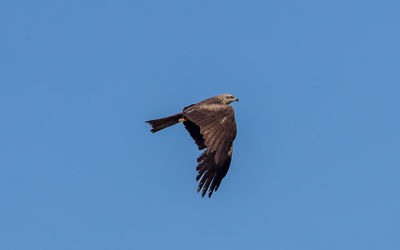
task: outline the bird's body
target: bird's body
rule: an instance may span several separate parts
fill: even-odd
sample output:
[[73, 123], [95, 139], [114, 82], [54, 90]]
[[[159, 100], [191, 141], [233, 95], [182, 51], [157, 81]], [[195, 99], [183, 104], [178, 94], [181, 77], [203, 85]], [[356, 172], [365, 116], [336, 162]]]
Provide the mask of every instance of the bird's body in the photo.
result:
[[212, 193], [217, 190], [222, 180], [225, 176], [229, 168], [232, 156], [233, 142], [236, 136], [236, 126], [234, 110], [229, 104], [234, 101], [238, 101], [237, 97], [227, 94], [212, 97], [195, 104], [185, 107], [182, 112], [171, 116], [159, 119], [147, 121], [152, 127], [151, 132], [155, 132], [180, 122], [182, 122], [196, 143], [199, 150], [206, 149], [197, 159], [198, 165], [196, 169], [198, 173], [196, 180], [200, 180], [197, 191], [199, 192], [202, 188], [202, 197], [207, 191], [210, 198]]

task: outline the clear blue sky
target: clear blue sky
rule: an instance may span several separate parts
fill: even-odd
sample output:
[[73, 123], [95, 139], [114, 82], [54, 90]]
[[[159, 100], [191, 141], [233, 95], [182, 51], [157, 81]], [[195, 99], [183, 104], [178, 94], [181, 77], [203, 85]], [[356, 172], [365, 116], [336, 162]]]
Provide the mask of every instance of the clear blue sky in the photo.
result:
[[[0, 199], [0, 249], [21, 250], [195, 249], [354, 250], [400, 250], [400, 114], [400, 59], [400, 1], [217, 1], [213, 0], [171, 1], [6, 1], [0, 3]], [[153, 135], [144, 121], [179, 112], [185, 106], [220, 93], [232, 93], [241, 99], [235, 104], [238, 132], [230, 171], [213, 197], [203, 199], [196, 192], [195, 172], [197, 148], [181, 124]]]

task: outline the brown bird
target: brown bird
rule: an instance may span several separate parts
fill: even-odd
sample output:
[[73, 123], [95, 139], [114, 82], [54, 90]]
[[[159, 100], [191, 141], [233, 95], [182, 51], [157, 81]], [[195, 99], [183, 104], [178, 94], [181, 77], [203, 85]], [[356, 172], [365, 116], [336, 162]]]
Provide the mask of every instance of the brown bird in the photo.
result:
[[147, 121], [152, 127], [151, 132], [156, 132], [165, 128], [176, 124], [182, 122], [196, 143], [199, 150], [206, 149], [197, 159], [198, 164], [196, 168], [198, 173], [195, 181], [200, 181], [197, 190], [198, 193], [202, 188], [202, 198], [207, 192], [209, 197], [217, 190], [222, 180], [227, 173], [231, 162], [233, 146], [233, 142], [236, 136], [236, 126], [234, 110], [230, 103], [239, 100], [231, 94], [224, 94], [209, 98], [198, 103], [185, 107], [182, 112], [174, 115], [159, 119]]

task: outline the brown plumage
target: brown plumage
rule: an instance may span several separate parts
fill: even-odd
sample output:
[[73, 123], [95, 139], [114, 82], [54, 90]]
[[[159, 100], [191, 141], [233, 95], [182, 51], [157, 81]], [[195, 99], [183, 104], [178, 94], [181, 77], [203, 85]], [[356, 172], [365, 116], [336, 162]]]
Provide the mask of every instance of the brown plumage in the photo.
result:
[[236, 125], [234, 111], [233, 107], [228, 104], [234, 101], [238, 101], [237, 97], [227, 94], [212, 97], [198, 103], [184, 108], [182, 112], [174, 115], [159, 119], [147, 121], [152, 127], [151, 132], [156, 132], [177, 123], [182, 122], [197, 145], [199, 150], [205, 149], [203, 153], [197, 159], [198, 164], [196, 168], [198, 174], [195, 181], [200, 181], [196, 192], [202, 191], [203, 198], [207, 191], [210, 198], [214, 191], [217, 191], [222, 180], [228, 172], [232, 156], [233, 142], [236, 136]]

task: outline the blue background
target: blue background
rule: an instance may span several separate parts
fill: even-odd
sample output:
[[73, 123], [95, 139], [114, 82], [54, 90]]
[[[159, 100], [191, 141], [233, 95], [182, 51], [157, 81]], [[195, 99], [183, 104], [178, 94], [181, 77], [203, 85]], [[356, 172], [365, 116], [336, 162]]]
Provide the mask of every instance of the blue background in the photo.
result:
[[[26, 250], [83, 249], [339, 249], [375, 249], [400, 250], [400, 169], [400, 120], [399, 115], [400, 69], [400, 2], [394, 1], [217, 1], [213, 0], [171, 1], [6, 1], [0, 3], [0, 116], [0, 249]], [[185, 106], [221, 93], [230, 93], [240, 98], [240, 103], [234, 103], [238, 129], [231, 168], [219, 189], [210, 200], [196, 193], [195, 171], [197, 148], [181, 124], [152, 135], [144, 121], [176, 113]]]

